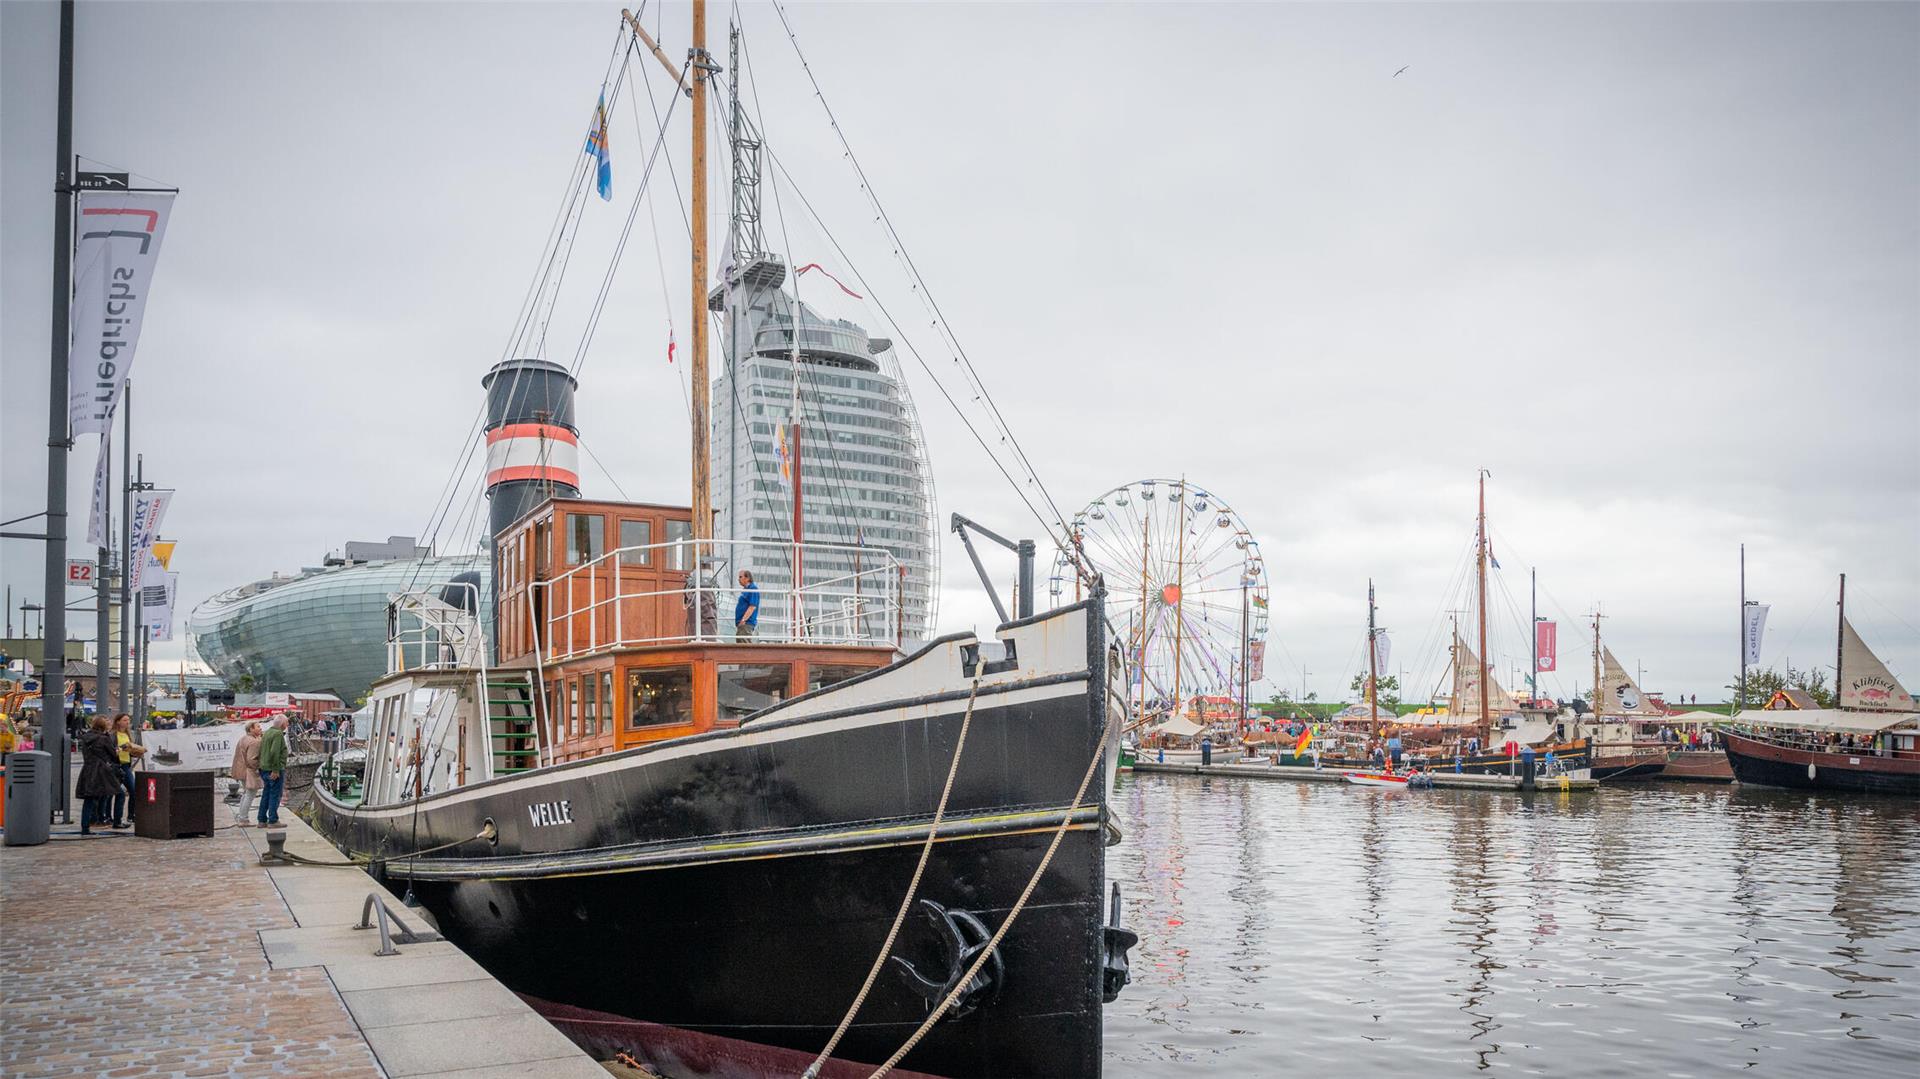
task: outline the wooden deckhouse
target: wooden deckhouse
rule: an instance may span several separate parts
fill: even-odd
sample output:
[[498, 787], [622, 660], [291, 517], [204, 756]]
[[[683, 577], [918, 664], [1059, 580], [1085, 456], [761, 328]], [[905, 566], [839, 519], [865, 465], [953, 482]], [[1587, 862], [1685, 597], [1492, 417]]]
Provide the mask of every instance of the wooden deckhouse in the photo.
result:
[[[751, 545], [708, 540], [704, 559], [697, 556], [689, 507], [555, 497], [539, 505], [496, 538], [499, 571], [496, 625], [499, 669], [532, 672], [541, 688], [542, 739], [555, 763], [730, 726], [762, 708], [885, 665], [897, 657], [901, 622], [896, 564], [884, 550], [864, 551], [861, 572], [825, 580], [805, 577], [797, 590], [759, 592], [760, 624], [751, 638], [737, 633], [733, 616], [739, 594], [735, 552]], [[821, 544], [788, 545], [789, 555], [804, 565], [808, 553], [833, 549]]]

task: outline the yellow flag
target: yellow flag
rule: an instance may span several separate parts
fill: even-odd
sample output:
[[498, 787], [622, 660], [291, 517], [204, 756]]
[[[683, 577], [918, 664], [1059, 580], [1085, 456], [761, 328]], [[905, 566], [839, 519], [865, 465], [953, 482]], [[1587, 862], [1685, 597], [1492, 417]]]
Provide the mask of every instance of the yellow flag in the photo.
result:
[[151, 549], [154, 558], [166, 569], [170, 570], [170, 559], [175, 546], [175, 541], [161, 541], [153, 544]]

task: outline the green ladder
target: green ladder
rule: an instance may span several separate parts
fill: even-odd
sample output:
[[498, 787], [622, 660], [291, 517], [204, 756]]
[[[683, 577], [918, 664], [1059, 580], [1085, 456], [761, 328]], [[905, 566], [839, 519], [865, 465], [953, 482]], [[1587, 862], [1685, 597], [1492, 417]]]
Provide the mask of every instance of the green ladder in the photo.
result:
[[530, 684], [525, 676], [492, 671], [485, 682], [487, 715], [492, 754], [493, 774], [497, 776], [527, 771], [539, 766], [538, 733]]

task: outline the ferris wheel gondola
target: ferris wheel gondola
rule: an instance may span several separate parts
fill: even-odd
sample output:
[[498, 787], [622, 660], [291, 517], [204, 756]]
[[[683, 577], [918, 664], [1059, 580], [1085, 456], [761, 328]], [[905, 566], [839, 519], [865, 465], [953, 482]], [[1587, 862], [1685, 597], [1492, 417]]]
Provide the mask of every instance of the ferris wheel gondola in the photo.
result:
[[1072, 516], [1070, 538], [1077, 551], [1058, 551], [1049, 582], [1055, 604], [1078, 600], [1083, 576], [1096, 573], [1106, 584], [1109, 621], [1127, 645], [1133, 670], [1135, 701], [1143, 715], [1179, 713], [1214, 719], [1222, 701], [1243, 711], [1243, 667], [1251, 656], [1255, 670], [1268, 627], [1268, 579], [1258, 542], [1239, 514], [1217, 495], [1185, 479], [1145, 479], [1112, 488]]

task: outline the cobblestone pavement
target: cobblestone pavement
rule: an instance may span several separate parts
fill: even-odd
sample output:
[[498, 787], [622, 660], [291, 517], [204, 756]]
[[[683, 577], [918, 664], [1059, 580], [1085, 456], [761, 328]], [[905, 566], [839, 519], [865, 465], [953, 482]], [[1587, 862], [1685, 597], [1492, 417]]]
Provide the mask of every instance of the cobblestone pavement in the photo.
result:
[[[228, 827], [209, 839], [155, 841], [123, 836], [0, 848], [0, 1076], [16, 1079], [237, 1076], [378, 1077], [383, 1074], [323, 966], [270, 970], [257, 933], [296, 924], [241, 832]], [[56, 836], [75, 829], [56, 824]]]

